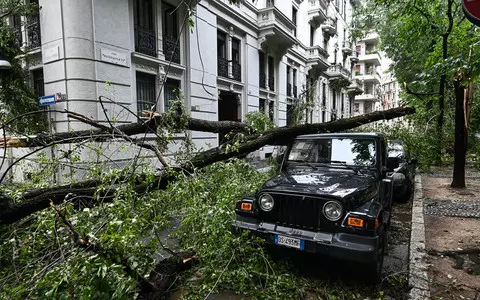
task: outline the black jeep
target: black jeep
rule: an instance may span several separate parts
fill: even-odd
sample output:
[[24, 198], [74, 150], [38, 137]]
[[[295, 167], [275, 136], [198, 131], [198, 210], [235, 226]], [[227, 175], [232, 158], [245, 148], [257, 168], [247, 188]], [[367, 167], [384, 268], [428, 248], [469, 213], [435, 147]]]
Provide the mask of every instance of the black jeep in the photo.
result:
[[280, 173], [270, 179], [254, 194], [236, 202], [236, 219], [232, 224], [232, 230], [237, 233], [246, 230], [265, 239], [267, 243], [294, 248], [303, 251], [329, 255], [344, 260], [352, 261], [364, 264], [370, 278], [376, 281], [380, 278], [387, 234], [391, 216], [392, 194], [392, 179], [387, 177], [387, 172], [392, 171], [395, 165], [387, 166], [387, 147], [383, 135], [375, 133], [344, 133], [340, 134], [323, 134], [305, 135], [297, 137], [287, 149], [282, 160]]

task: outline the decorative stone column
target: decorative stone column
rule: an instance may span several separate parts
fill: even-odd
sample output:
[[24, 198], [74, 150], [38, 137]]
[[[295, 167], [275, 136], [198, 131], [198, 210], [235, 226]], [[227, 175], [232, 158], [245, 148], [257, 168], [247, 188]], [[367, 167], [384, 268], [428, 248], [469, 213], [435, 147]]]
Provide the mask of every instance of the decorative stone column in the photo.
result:
[[228, 69], [228, 76], [229, 78], [233, 78], [233, 71], [232, 52], [232, 39], [234, 36], [234, 30], [232, 26], [231, 26], [227, 28], [227, 47], [226, 51], [227, 51]]

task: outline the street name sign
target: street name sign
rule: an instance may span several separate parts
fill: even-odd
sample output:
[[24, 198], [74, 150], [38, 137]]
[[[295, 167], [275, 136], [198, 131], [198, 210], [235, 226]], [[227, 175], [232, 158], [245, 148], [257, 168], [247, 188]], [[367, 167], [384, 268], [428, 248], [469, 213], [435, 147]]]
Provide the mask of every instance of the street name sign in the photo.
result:
[[467, 19], [475, 25], [480, 26], [480, 0], [461, 0], [464, 12]]
[[57, 93], [55, 94], [43, 96], [38, 98], [39, 105], [41, 106], [45, 106], [50, 105], [66, 100], [66, 96], [65, 94]]

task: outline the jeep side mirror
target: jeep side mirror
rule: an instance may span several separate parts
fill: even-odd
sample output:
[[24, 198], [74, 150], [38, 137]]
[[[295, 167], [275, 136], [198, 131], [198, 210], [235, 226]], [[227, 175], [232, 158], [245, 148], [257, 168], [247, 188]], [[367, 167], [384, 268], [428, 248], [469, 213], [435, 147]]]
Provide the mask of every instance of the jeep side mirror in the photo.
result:
[[399, 158], [395, 157], [388, 157], [387, 160], [387, 170], [391, 172], [392, 171], [399, 166]]

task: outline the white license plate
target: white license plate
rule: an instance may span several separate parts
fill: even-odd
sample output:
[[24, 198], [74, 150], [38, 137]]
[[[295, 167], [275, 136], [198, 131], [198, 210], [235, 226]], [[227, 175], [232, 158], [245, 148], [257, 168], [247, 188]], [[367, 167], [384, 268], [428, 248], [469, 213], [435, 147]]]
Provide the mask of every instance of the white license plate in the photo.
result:
[[294, 248], [302, 250], [304, 250], [304, 241], [300, 239], [293, 238], [279, 235], [275, 235], [274, 240], [275, 244]]

